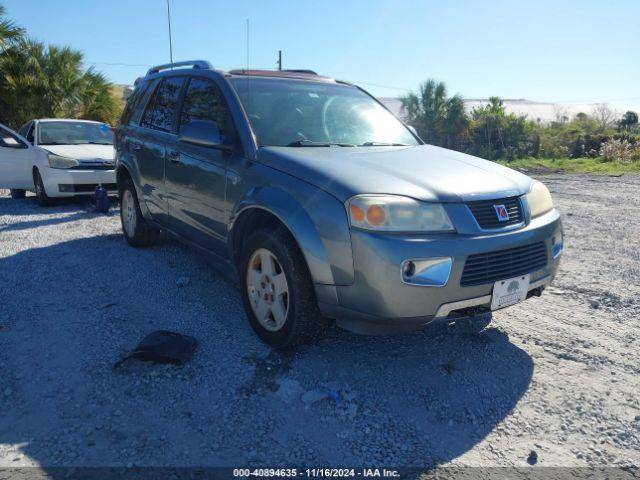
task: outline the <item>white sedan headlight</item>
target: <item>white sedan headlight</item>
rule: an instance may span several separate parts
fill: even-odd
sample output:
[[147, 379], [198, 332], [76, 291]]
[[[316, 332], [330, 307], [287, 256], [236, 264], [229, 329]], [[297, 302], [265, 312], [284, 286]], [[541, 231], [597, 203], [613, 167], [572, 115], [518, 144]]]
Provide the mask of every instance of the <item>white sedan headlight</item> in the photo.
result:
[[348, 206], [350, 224], [355, 227], [369, 230], [403, 232], [451, 232], [455, 230], [445, 210], [441, 204], [420, 202], [407, 197], [391, 195], [361, 195], [349, 199]]
[[551, 195], [547, 187], [539, 181], [535, 181], [532, 185], [530, 190], [526, 197], [530, 210], [531, 218], [535, 218], [548, 212], [554, 207]]
[[79, 162], [75, 159], [65, 157], [50, 153], [47, 155], [49, 166], [52, 168], [62, 169], [66, 169], [74, 167], [79, 165]]

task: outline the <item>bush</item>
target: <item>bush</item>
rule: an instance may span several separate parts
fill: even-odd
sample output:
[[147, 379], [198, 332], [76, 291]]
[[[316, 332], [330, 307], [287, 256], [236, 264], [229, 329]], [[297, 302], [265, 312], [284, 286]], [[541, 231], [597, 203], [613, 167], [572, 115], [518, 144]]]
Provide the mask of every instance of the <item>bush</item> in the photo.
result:
[[625, 139], [612, 139], [603, 143], [599, 153], [606, 161], [619, 161], [622, 163], [631, 163], [632, 161], [640, 159], [640, 145], [635, 145]]

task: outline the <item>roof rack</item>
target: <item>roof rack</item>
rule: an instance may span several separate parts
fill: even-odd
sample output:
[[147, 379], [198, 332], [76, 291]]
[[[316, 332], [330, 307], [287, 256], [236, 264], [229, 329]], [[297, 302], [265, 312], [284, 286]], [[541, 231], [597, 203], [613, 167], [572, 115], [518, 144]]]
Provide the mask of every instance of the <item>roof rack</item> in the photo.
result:
[[286, 69], [281, 71], [295, 73], [299, 73], [311, 75], [318, 75], [318, 73], [312, 70], [308, 69]]
[[165, 70], [173, 69], [177, 67], [183, 67], [190, 66], [194, 69], [214, 69], [210, 62], [203, 60], [193, 60], [191, 61], [185, 61], [166, 64], [161, 65], [153, 67], [148, 70], [147, 75], [151, 75], [159, 72]]
[[319, 75], [311, 70], [254, 70], [236, 69], [226, 72], [230, 75], [247, 76], [277, 77], [281, 78], [300, 79], [325, 82], [332, 82], [336, 81], [332, 78]]

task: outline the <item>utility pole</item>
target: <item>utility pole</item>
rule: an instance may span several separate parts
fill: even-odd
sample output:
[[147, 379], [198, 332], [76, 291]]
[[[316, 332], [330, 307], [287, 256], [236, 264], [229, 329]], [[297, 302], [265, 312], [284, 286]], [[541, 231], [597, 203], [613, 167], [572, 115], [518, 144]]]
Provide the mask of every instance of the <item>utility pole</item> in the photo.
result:
[[246, 70], [248, 71], [249, 69], [250, 51], [249, 47], [250, 43], [250, 21], [247, 17], [246, 22]]
[[170, 0], [166, 0], [167, 6], [168, 31], [169, 35], [169, 41], [170, 59], [170, 63], [173, 63], [172, 44], [171, 20], [170, 13]]
[[280, 49], [278, 52], [278, 63], [277, 61], [278, 66], [278, 70], [281, 71], [282, 69], [282, 52]]

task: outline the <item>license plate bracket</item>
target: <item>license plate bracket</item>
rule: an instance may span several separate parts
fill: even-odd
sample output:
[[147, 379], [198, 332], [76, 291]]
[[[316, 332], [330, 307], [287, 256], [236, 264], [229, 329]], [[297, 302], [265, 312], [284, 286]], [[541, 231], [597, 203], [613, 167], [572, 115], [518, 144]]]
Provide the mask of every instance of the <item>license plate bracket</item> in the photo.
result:
[[530, 274], [520, 276], [498, 281], [494, 283], [491, 305], [491, 310], [495, 310], [507, 307], [518, 303], [526, 299], [530, 282]]

